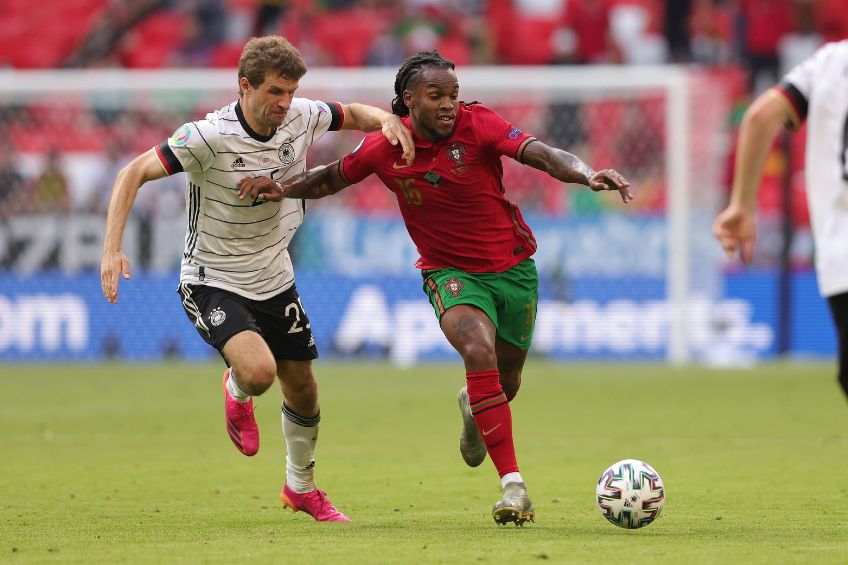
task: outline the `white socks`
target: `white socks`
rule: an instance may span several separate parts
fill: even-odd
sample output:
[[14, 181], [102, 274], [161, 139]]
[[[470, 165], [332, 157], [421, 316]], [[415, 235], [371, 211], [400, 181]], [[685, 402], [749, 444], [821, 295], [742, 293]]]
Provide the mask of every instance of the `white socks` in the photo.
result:
[[312, 491], [316, 488], [314, 477], [314, 453], [319, 429], [320, 413], [313, 417], [305, 417], [295, 413], [283, 402], [282, 409], [282, 427], [286, 442], [286, 482], [293, 491], [300, 494]]
[[515, 472], [505, 474], [502, 478], [501, 476], [501, 480], [502, 490], [508, 483], [513, 482], [523, 483], [523, 479], [520, 474], [521, 473]]
[[246, 402], [250, 399], [250, 395], [242, 389], [239, 383], [235, 379], [234, 374], [234, 370], [230, 367], [229, 376], [226, 382], [226, 387], [230, 395], [237, 400], [241, 402]]

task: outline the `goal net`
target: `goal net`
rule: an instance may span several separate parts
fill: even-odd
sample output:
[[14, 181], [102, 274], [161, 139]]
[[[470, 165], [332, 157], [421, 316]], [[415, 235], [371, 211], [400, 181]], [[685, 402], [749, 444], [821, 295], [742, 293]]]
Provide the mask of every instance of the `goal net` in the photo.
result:
[[[631, 181], [636, 200], [624, 206], [616, 195], [564, 184], [504, 157], [504, 184], [509, 199], [518, 204], [539, 242], [540, 301], [532, 352], [556, 359], [666, 359], [680, 364], [724, 351], [753, 352], [768, 338], [752, 327], [742, 306], [722, 300], [720, 257], [709, 228], [722, 197], [722, 180], [726, 170], [726, 121], [730, 110], [727, 82], [712, 75], [674, 67], [582, 67], [516, 68], [459, 68], [461, 99], [487, 104], [519, 128], [547, 143], [575, 153], [595, 168], [615, 167]], [[180, 125], [232, 101], [238, 93], [235, 71], [127, 71], [0, 72], [0, 127], [3, 161], [21, 178], [5, 175], [0, 203], [0, 359], [202, 357], [211, 354], [181, 310], [175, 290], [185, 227], [183, 175], [150, 183], [141, 189], [123, 243], [133, 267], [133, 279], [123, 282], [119, 306], [107, 306], [99, 293], [99, 267], [106, 205], [116, 172], [133, 156], [163, 141]], [[333, 197], [312, 203], [292, 249], [298, 288], [323, 355], [388, 357], [400, 364], [455, 357], [439, 330], [413, 265], [418, 254], [406, 234], [392, 194], [373, 177]], [[389, 108], [395, 69], [311, 69], [303, 79], [297, 95], [330, 101], [363, 102]], [[363, 134], [345, 131], [328, 133], [310, 150], [309, 165], [331, 162], [352, 149]]]

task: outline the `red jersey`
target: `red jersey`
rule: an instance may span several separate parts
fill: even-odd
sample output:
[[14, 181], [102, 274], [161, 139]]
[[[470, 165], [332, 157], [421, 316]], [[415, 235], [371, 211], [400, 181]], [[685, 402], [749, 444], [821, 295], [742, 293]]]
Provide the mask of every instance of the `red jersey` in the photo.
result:
[[374, 172], [395, 195], [408, 232], [421, 255], [415, 266], [421, 269], [456, 268], [469, 272], [504, 272], [533, 254], [537, 246], [535, 238], [516, 205], [506, 199], [502, 182], [502, 154], [516, 159], [526, 145], [534, 138], [515, 128], [496, 113], [482, 106], [459, 104], [454, 131], [449, 139], [435, 143], [425, 141], [415, 134], [408, 117], [401, 120], [412, 131], [416, 149], [415, 162], [408, 166], [402, 158], [402, 147], [390, 144], [380, 132], [371, 133], [349, 154], [342, 158], [340, 169], [345, 180], [353, 185]]

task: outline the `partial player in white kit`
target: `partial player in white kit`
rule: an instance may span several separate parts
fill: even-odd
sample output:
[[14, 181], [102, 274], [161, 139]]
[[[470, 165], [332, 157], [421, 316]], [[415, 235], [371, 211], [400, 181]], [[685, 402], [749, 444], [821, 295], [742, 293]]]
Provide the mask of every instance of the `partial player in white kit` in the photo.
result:
[[283, 180], [305, 171], [307, 148], [329, 130], [353, 129], [367, 132], [381, 130], [388, 140], [403, 147], [404, 157], [411, 161], [415, 152], [411, 135], [395, 115], [380, 109], [359, 104], [328, 103], [293, 97], [306, 68], [300, 53], [283, 37], [251, 38], [242, 52], [238, 73], [239, 99], [197, 121], [180, 126], [169, 140], [137, 157], [117, 175], [109, 206], [101, 269], [102, 290], [108, 302], [117, 303], [119, 275], [130, 278], [129, 262], [121, 249], [121, 240], [136, 193], [145, 182], [185, 171], [187, 226], [178, 290], [184, 309], [202, 338], [220, 352], [228, 366], [223, 377], [227, 431], [236, 448], [249, 457], [259, 450], [259, 437], [251, 398], [265, 392], [278, 376], [283, 395], [282, 425], [286, 440], [286, 479], [280, 497], [286, 507], [306, 512], [319, 521], [349, 521], [314, 484], [314, 453], [320, 419], [317, 386], [311, 363], [318, 355], [308, 318], [296, 290], [288, 244], [304, 218], [305, 203], [293, 199], [256, 206], [237, 198], [240, 179], [261, 175]]
[[806, 192], [815, 247], [815, 264], [820, 294], [827, 298], [838, 334], [839, 368], [838, 378], [844, 392], [848, 396], [848, 161], [848, 40], [826, 44], [788, 73], [780, 83], [756, 99], [746, 112], [740, 130], [730, 205], [714, 221], [713, 232], [730, 258], [739, 250], [743, 262], [750, 265], [756, 240], [756, 205], [763, 164], [777, 132], [783, 125], [796, 129], [807, 122], [805, 166]]

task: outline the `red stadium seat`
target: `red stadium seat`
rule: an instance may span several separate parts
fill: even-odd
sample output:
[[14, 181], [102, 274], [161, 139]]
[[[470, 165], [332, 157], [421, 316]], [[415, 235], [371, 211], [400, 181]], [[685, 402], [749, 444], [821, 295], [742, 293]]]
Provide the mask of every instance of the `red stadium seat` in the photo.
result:
[[240, 56], [243, 48], [243, 44], [224, 43], [215, 47], [211, 56], [210, 64], [216, 68], [237, 68], [239, 64]]
[[461, 66], [470, 64], [472, 60], [472, 55], [470, 46], [467, 39], [463, 36], [459, 35], [448, 35], [441, 38], [437, 45], [437, 49], [442, 56], [452, 61], [457, 65]]
[[331, 64], [342, 66], [363, 66], [374, 40], [387, 24], [378, 12], [354, 9], [326, 12], [316, 18], [314, 30], [314, 38], [326, 53], [332, 55], [334, 59]]
[[49, 17], [45, 17], [42, 11], [34, 10], [31, 2], [20, 0], [6, 0], [3, 6], [3, 18], [0, 24], [0, 64], [8, 64], [18, 68], [48, 68], [60, 66], [76, 45], [86, 34], [92, 21], [105, 5], [106, 0], [76, 0], [72, 2], [61, 2], [51, 7]]
[[543, 65], [552, 63], [554, 59], [552, 40], [553, 33], [560, 24], [558, 17], [544, 18], [518, 17], [505, 31], [506, 36], [501, 40], [506, 41], [505, 54], [505, 63], [515, 65]]
[[155, 68], [165, 66], [169, 57], [181, 44], [183, 40], [185, 17], [181, 12], [173, 11], [162, 11], [154, 14], [142, 21], [128, 37], [123, 46], [122, 60], [125, 66], [132, 68]]

